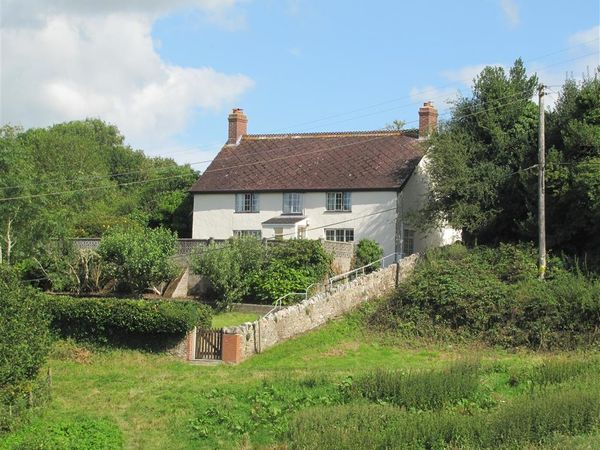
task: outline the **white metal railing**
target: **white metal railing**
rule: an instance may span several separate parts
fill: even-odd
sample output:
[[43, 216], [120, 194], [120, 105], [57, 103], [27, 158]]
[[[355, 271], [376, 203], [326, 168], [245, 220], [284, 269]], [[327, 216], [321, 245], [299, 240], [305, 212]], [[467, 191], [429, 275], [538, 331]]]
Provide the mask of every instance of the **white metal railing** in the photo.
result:
[[268, 316], [283, 306], [283, 300], [293, 295], [302, 296], [306, 297], [306, 292], [291, 292], [280, 297], [274, 302], [274, 306], [264, 317]]
[[370, 267], [376, 267], [375, 270], [386, 267], [393, 263], [397, 263], [399, 260], [399, 253], [392, 253], [381, 258], [371, 263], [336, 276], [329, 278], [325, 283], [312, 283], [306, 288], [304, 292], [293, 292], [283, 295], [275, 301], [273, 307], [264, 317], [268, 316], [283, 306], [283, 300], [291, 296], [303, 296], [306, 301], [309, 295], [310, 289], [321, 284], [325, 286], [329, 289], [336, 283], [342, 280], [351, 281], [359, 276], [359, 273], [362, 276], [366, 274], [366, 269]]
[[[386, 268], [386, 261], [392, 259], [392, 263], [397, 262], [397, 253], [392, 253], [381, 258], [369, 264], [363, 266], [341, 274], [337, 275], [333, 277], [329, 278], [327, 283], [330, 288], [336, 283], [342, 280], [346, 280], [350, 281], [357, 278], [359, 274], [365, 275], [367, 268], [371, 267], [382, 268]], [[390, 265], [389, 261], [387, 264]]]

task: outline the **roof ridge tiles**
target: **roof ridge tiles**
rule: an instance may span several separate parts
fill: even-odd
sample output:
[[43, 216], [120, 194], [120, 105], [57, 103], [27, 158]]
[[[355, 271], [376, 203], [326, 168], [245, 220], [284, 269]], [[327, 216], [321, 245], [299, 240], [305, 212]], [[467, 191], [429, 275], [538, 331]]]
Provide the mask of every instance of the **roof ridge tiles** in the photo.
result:
[[247, 134], [242, 137], [242, 140], [278, 139], [301, 138], [317, 138], [340, 137], [380, 136], [402, 136], [413, 137], [406, 131], [410, 130], [368, 130], [362, 131], [316, 132], [294, 133], [277, 133], [255, 134]]

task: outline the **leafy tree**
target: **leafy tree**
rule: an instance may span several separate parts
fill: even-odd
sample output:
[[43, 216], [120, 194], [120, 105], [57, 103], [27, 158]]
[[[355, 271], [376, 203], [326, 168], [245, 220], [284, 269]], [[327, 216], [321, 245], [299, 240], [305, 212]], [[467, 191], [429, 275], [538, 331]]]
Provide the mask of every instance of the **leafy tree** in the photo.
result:
[[391, 122], [393, 123], [386, 124], [384, 128], [387, 130], [392, 131], [399, 131], [403, 130], [404, 126], [406, 125], [406, 121], [396, 119]]
[[164, 228], [150, 229], [143, 227], [134, 227], [126, 230], [114, 230], [106, 234], [100, 242], [98, 250], [103, 262], [107, 275], [117, 281], [117, 290], [124, 293], [132, 293], [140, 295], [147, 289], [152, 287], [156, 290], [155, 286], [162, 282], [169, 281], [176, 273], [176, 268], [172, 259], [176, 251], [176, 234]]
[[600, 80], [597, 72], [595, 76], [580, 83], [570, 80], [565, 83], [555, 109], [548, 114], [547, 196], [548, 236], [551, 245], [562, 249], [572, 254], [587, 255], [589, 259], [588, 263], [600, 268]]
[[[51, 253], [53, 241], [66, 241], [73, 237], [101, 236], [110, 229], [139, 225], [169, 228], [183, 236], [191, 236], [192, 196], [186, 191], [198, 175], [189, 165], [180, 166], [168, 158], [149, 158], [142, 152], [129, 147], [116, 127], [95, 119], [58, 124], [51, 127], [25, 130], [7, 125], [0, 129], [0, 262], [26, 265], [28, 271], [35, 269], [44, 277], [44, 270], [57, 279], [50, 264], [57, 255]], [[36, 261], [45, 265], [40, 269]]]
[[531, 173], [527, 169], [535, 162], [537, 139], [537, 109], [531, 98], [537, 84], [536, 76], [528, 76], [520, 58], [507, 73], [502, 67], [486, 67], [474, 81], [472, 98], [460, 98], [455, 104], [452, 118], [428, 141], [429, 172], [433, 188], [426, 206], [421, 212], [421, 221], [429, 225], [445, 222], [456, 228], [464, 230], [466, 239], [493, 242], [530, 237], [534, 228], [536, 201], [533, 192], [535, 185]]
[[[428, 143], [429, 172], [432, 183], [432, 189], [426, 206], [420, 213], [421, 224], [428, 226], [444, 222], [463, 230], [466, 241], [493, 244], [505, 241], [537, 241], [537, 179], [538, 109], [531, 99], [537, 80], [534, 76], [528, 77], [521, 61], [517, 60], [507, 75], [502, 68], [488, 67], [474, 80], [473, 97], [460, 99], [455, 106], [452, 117]], [[546, 121], [547, 171], [546, 193], [547, 239], [551, 248], [584, 257], [590, 268], [600, 267], [600, 81], [597, 74], [579, 83], [571, 80], [565, 83], [555, 108], [548, 112]]]
[[205, 248], [198, 248], [192, 257], [191, 267], [194, 272], [204, 276], [210, 282], [210, 289], [207, 296], [215, 302], [220, 309], [228, 309], [232, 303], [240, 302], [248, 296], [251, 288], [251, 281], [253, 274], [259, 273], [264, 266], [267, 256], [267, 250], [260, 240], [252, 237], [232, 238], [224, 243], [213, 243]]

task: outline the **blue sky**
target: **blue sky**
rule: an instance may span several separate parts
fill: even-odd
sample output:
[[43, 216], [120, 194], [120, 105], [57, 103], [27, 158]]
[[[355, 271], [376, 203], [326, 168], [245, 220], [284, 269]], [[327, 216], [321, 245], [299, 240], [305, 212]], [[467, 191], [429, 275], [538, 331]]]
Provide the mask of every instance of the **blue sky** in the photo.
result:
[[411, 2], [388, 1], [354, 2], [331, 0], [171, 0], [94, 1], [78, 0], [2, 0], [2, 66], [7, 69], [2, 77], [1, 121], [30, 126], [46, 126], [59, 121], [96, 116], [119, 126], [130, 144], [153, 155], [171, 156], [182, 163], [211, 159], [226, 139], [227, 115], [232, 107], [243, 107], [249, 118], [249, 133], [377, 129], [397, 118], [414, 125], [420, 103], [430, 99], [445, 113], [449, 100], [459, 94], [468, 95], [471, 78], [487, 64], [509, 65], [518, 57], [547, 84], [561, 84], [567, 71], [576, 78], [599, 64], [599, 5], [597, 1], [490, 0]]

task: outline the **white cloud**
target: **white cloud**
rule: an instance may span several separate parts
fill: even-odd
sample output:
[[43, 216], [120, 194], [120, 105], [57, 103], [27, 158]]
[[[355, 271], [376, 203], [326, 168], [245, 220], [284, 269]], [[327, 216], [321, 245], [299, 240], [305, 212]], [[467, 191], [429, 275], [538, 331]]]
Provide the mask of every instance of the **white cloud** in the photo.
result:
[[500, 0], [500, 5], [504, 15], [510, 26], [514, 28], [520, 23], [520, 16], [518, 7], [514, 0]]
[[600, 25], [591, 28], [574, 34], [570, 36], [568, 40], [570, 45], [582, 45], [590, 50], [594, 50], [598, 51], [599, 47], [600, 33]]
[[254, 84], [246, 75], [220, 73], [209, 67], [184, 67], [164, 62], [156, 51], [151, 38], [152, 23], [161, 15], [178, 8], [201, 8], [211, 20], [221, 21], [224, 26], [228, 26], [226, 18], [239, 16], [236, 12], [229, 13], [236, 0], [139, 0], [121, 1], [113, 0], [93, 1], [77, 0], [33, 1], [0, 0], [3, 8], [1, 35], [2, 43], [0, 92], [0, 123], [17, 123], [26, 127], [47, 125], [67, 120], [97, 117], [116, 124], [133, 145], [143, 146], [166, 140], [185, 129], [189, 118], [196, 109], [219, 110], [235, 101]]
[[483, 69], [488, 66], [503, 66], [500, 64], [479, 64], [475, 65], [465, 66], [461, 68], [452, 70], [446, 70], [441, 73], [448, 80], [454, 82], [461, 83], [466, 86], [471, 86], [476, 76], [480, 74]]

